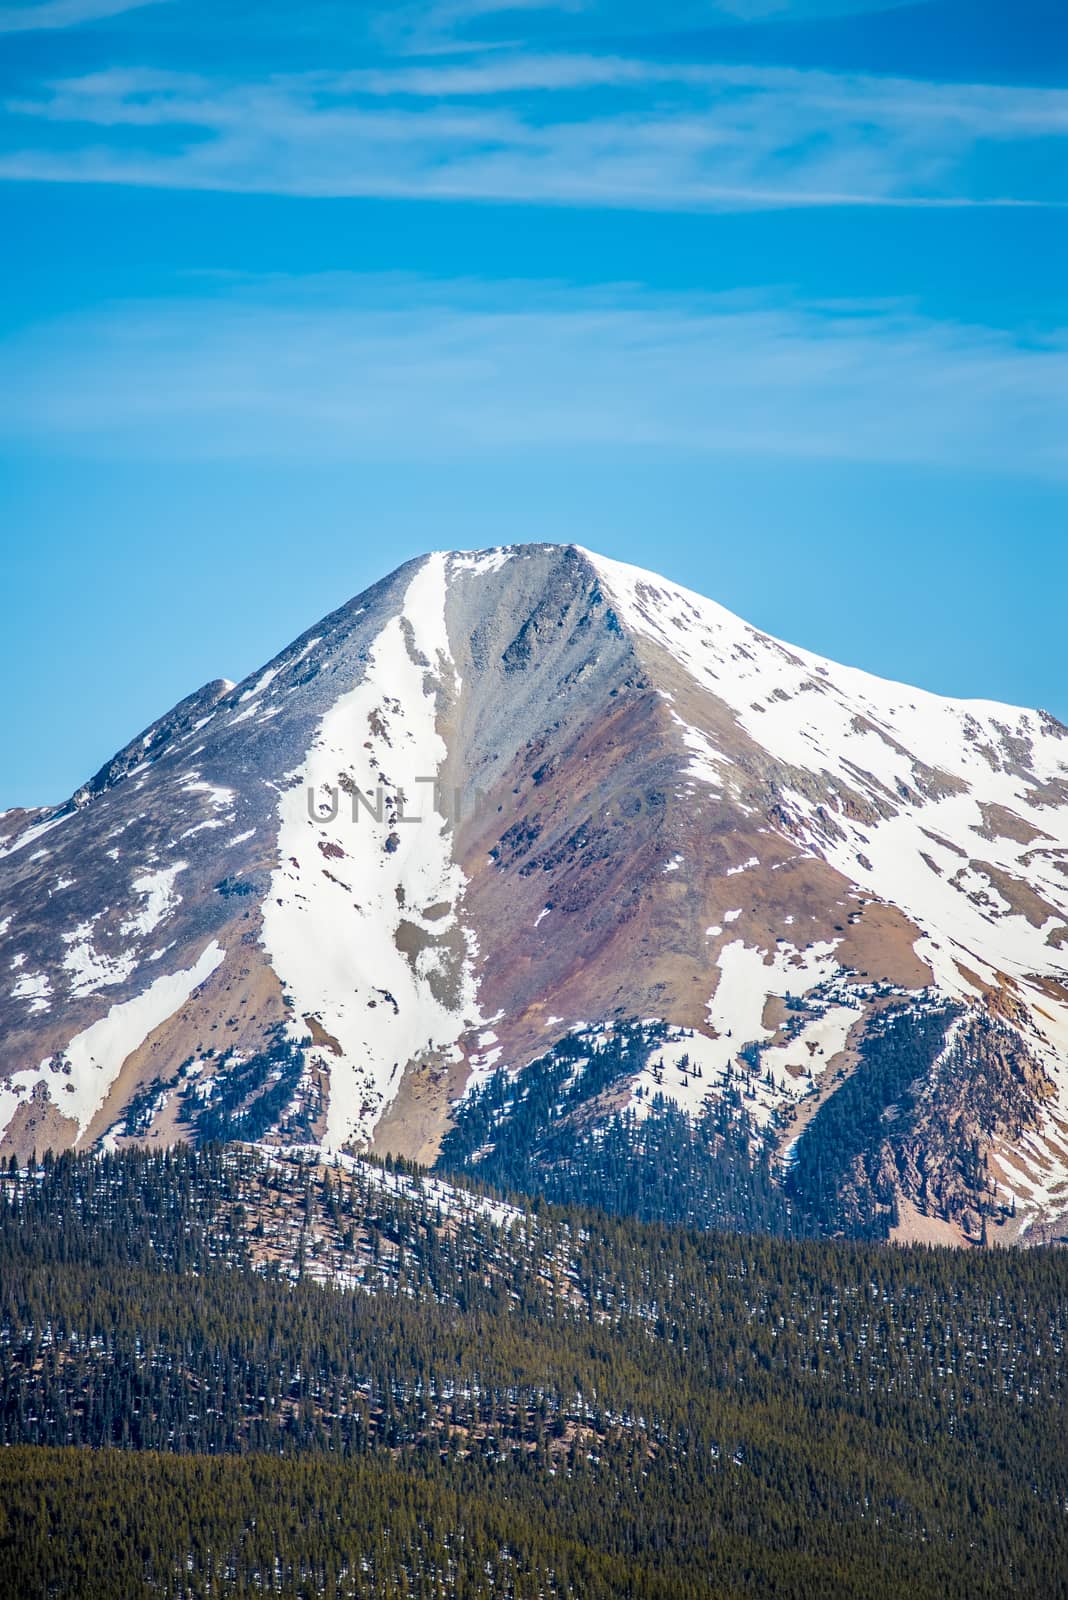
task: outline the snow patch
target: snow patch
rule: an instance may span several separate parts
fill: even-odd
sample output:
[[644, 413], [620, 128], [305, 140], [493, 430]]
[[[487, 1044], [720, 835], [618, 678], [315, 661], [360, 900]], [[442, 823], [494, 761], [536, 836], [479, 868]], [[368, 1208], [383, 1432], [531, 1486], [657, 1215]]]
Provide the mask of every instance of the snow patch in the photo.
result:
[[[47, 975], [42, 973], [26, 973], [19, 977], [10, 992], [13, 999], [27, 1001], [30, 1014], [37, 1014], [49, 1011], [52, 993], [51, 983]], [[19, 957], [11, 966], [21, 965], [25, 957]]]
[[0, 1085], [0, 1130], [6, 1130], [19, 1104], [25, 1103], [34, 1090], [44, 1086], [60, 1113], [75, 1120], [82, 1135], [104, 1102], [125, 1061], [161, 1025], [185, 1004], [193, 993], [220, 966], [226, 952], [213, 940], [190, 969], [160, 976], [149, 988], [130, 1000], [112, 1006], [107, 1015], [72, 1038], [63, 1051], [44, 1059], [37, 1068], [24, 1069]]
[[16, 836], [12, 842], [0, 848], [0, 860], [16, 853], [61, 825], [74, 812], [64, 812], [63, 814], [32, 826]]
[[236, 797], [235, 791], [227, 787], [212, 784], [199, 778], [192, 778], [181, 785], [182, 792], [190, 794], [204, 794], [208, 796], [211, 804], [219, 809], [228, 808], [232, 805]]
[[[438, 694], [456, 681], [445, 623], [446, 557], [432, 554], [421, 562], [409, 584], [400, 612], [388, 621], [371, 645], [365, 678], [327, 711], [304, 761], [279, 796], [278, 865], [263, 907], [263, 944], [293, 1004], [293, 1029], [305, 1033], [304, 1017], [313, 1016], [340, 1051], [320, 1046], [309, 1053], [330, 1075], [325, 1146], [331, 1150], [368, 1139], [385, 1108], [396, 1095], [407, 1063], [428, 1057], [445, 1062], [461, 1060], [460, 1037], [479, 1020], [473, 970], [474, 944], [455, 913], [466, 879], [451, 855], [451, 834], [431, 808], [430, 787], [415, 780], [435, 776], [447, 752], [437, 725]], [[353, 821], [350, 799], [354, 787], [370, 798], [381, 783], [390, 796], [381, 825], [363, 809]], [[333, 823], [309, 816], [308, 791], [326, 800], [339, 793], [340, 813]], [[402, 818], [392, 798], [400, 788], [407, 798]], [[446, 915], [426, 918], [424, 908], [449, 906]]]
[[187, 862], [178, 862], [169, 867], [146, 873], [133, 880], [131, 887], [135, 893], [144, 897], [145, 903], [141, 911], [123, 923], [120, 930], [125, 937], [145, 937], [176, 910], [182, 898], [175, 892], [174, 884], [177, 874], [187, 869]]
[[[651, 1057], [645, 1073], [653, 1075], [655, 1088], [646, 1082], [643, 1095], [634, 1102], [647, 1108], [654, 1094], [662, 1094], [692, 1114], [698, 1114], [710, 1097], [720, 1095], [732, 1080], [754, 1078], [759, 1084], [750, 1091], [750, 1111], [757, 1124], [766, 1123], [782, 1098], [799, 1099], [844, 1044], [847, 1033], [858, 1017], [857, 1005], [808, 1000], [813, 1013], [810, 1021], [783, 1042], [772, 1044], [777, 1033], [763, 1022], [768, 999], [805, 994], [820, 985], [833, 987], [841, 977], [832, 944], [814, 945], [803, 951], [791, 945], [780, 945], [770, 954], [736, 939], [718, 954], [719, 982], [708, 1007], [708, 1034], [673, 1029], [668, 1043]], [[758, 1068], [745, 1061], [740, 1052], [753, 1045], [763, 1046]]]
[[[264, 691], [277, 676], [281, 668], [277, 666], [265, 670], [254, 684], [239, 696], [238, 703], [240, 705], [260, 696]], [[235, 717], [230, 720], [233, 722], [241, 719]]]
[[474, 573], [480, 575], [488, 575], [500, 570], [514, 558], [516, 552], [508, 547], [496, 547], [486, 550], [453, 554], [449, 559], [449, 571]]
[[63, 967], [69, 975], [68, 992], [71, 998], [83, 997], [106, 987], [122, 984], [132, 975], [138, 963], [133, 951], [122, 951], [115, 954], [99, 951], [95, 942], [95, 925], [102, 912], [61, 935], [67, 948], [63, 958]]

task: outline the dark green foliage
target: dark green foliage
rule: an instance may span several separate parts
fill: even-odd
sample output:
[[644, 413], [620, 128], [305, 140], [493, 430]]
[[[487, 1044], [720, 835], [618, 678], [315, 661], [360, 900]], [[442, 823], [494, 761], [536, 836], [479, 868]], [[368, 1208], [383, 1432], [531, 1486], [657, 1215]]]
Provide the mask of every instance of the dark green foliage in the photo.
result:
[[[476, 1194], [444, 1195], [401, 1164], [336, 1171], [219, 1149], [99, 1158], [63, 1156], [32, 1175], [0, 1175], [0, 1600], [231, 1596], [593, 1597], [700, 1600], [739, 1595], [861, 1600], [1057, 1600], [1067, 1572], [1064, 1350], [1068, 1319], [1068, 1258], [1054, 1251], [969, 1253], [705, 1234], [536, 1204], [493, 1222]], [[317, 1283], [346, 1272], [350, 1288]]]
[[252, 882], [231, 876], [228, 876], [215, 885], [216, 892], [224, 896], [248, 896], [256, 893], [256, 885]]
[[[201, 1600], [220, 1595], [271, 1595], [286, 1600], [334, 1600], [350, 1595], [387, 1600], [505, 1596], [520, 1600], [712, 1600], [732, 1592], [702, 1577], [658, 1573], [640, 1559], [590, 1548], [552, 1527], [531, 1489], [531, 1473], [506, 1486], [492, 1469], [471, 1472], [464, 1488], [450, 1486], [441, 1474], [418, 1473], [373, 1460], [341, 1464], [322, 1457], [226, 1459], [18, 1449], [0, 1454], [0, 1597], [4, 1600]], [[503, 1500], [513, 1486], [523, 1503]]]
[[272, 1042], [265, 1050], [229, 1067], [230, 1051], [221, 1059], [219, 1071], [207, 1099], [198, 1096], [196, 1079], [183, 1095], [181, 1118], [203, 1143], [228, 1140], [254, 1141], [279, 1124], [294, 1094], [304, 1068], [304, 1051], [311, 1042], [309, 1038], [297, 1043], [288, 1039], [280, 1023], [273, 1030]]
[[775, 1179], [768, 1152], [735, 1091], [722, 1096], [696, 1120], [660, 1096], [640, 1121], [631, 1111], [600, 1110], [595, 1125], [586, 1113], [606, 1091], [632, 1083], [666, 1035], [663, 1024], [622, 1023], [597, 1047], [573, 1034], [563, 1038], [550, 1052], [513, 1076], [501, 1071], [463, 1101], [441, 1147], [436, 1170], [473, 1175], [509, 1193], [544, 1196], [555, 1203], [591, 1205], [644, 1220], [790, 1236], [804, 1232]]
[[126, 1107], [122, 1128], [123, 1135], [133, 1138], [144, 1135], [150, 1128], [161, 1094], [175, 1086], [178, 1081], [178, 1075], [166, 1080], [158, 1077], [132, 1097]]
[[856, 1237], [886, 1238], [893, 1218], [894, 1188], [880, 1182], [879, 1153], [889, 1130], [888, 1112], [907, 1096], [912, 1083], [925, 1083], [932, 1065], [944, 1046], [947, 1030], [962, 1008], [951, 1004], [922, 1012], [908, 1006], [889, 1010], [873, 1019], [860, 1044], [861, 1063], [844, 1084], [820, 1107], [796, 1145], [787, 1180], [788, 1193], [826, 1232], [844, 1229]]
[[[784, 1236], [802, 1232], [793, 1219], [786, 1199], [774, 1179], [768, 1154], [746, 1114], [732, 1097], [721, 1100], [695, 1120], [671, 1103], [659, 1098], [642, 1121], [631, 1111], [615, 1114], [596, 1130], [578, 1133], [569, 1149], [560, 1151], [554, 1164], [542, 1169], [536, 1180], [541, 1192], [554, 1202], [596, 1205], [618, 1216], [742, 1232], [764, 1232]], [[490, 1181], [503, 1185], [508, 1176], [504, 1173]]]

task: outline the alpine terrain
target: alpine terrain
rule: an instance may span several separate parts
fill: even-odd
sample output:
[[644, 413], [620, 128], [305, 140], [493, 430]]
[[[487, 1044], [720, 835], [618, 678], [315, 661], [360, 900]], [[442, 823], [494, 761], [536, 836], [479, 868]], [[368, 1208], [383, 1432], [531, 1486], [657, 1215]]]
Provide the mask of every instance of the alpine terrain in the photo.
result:
[[1068, 1215], [1068, 730], [1044, 711], [935, 697], [782, 644], [694, 592], [576, 547], [540, 544], [415, 559], [322, 621], [242, 684], [209, 683], [132, 741], [64, 804], [0, 816], [0, 1152], [239, 1140], [287, 1149], [398, 1155], [521, 1189], [679, 1220], [753, 1220], [781, 1230], [980, 1243], [1053, 1238]]

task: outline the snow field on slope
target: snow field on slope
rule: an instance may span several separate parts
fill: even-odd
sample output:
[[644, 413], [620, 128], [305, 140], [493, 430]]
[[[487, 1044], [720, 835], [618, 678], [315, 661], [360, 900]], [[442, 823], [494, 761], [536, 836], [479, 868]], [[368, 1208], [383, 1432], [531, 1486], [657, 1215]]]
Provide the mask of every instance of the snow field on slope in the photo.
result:
[[[106, 1015], [73, 1037], [60, 1055], [47, 1057], [37, 1067], [22, 1070], [0, 1084], [0, 1131], [6, 1130], [19, 1104], [25, 1103], [38, 1085], [44, 1085], [61, 1114], [75, 1119], [82, 1135], [104, 1102], [125, 1061], [163, 1023], [171, 1018], [223, 961], [225, 951], [213, 939], [190, 969], [160, 976], [140, 995], [111, 1007]], [[66, 1074], [63, 1063], [69, 1063], [71, 1071]]]
[[[737, 939], [720, 951], [717, 989], [708, 1004], [708, 1022], [716, 1037], [672, 1028], [670, 1039], [653, 1053], [636, 1087], [643, 1091], [631, 1103], [646, 1110], [658, 1093], [692, 1115], [698, 1115], [708, 1101], [722, 1094], [726, 1077], [753, 1076], [752, 1115], [757, 1124], [765, 1125], [778, 1105], [798, 1099], [812, 1087], [808, 1074], [817, 1082], [834, 1056], [845, 1047], [847, 1035], [860, 1016], [857, 1004], [840, 1003], [832, 994], [839, 969], [830, 944], [816, 945], [803, 952], [788, 944], [778, 946], [769, 962], [764, 952]], [[763, 1024], [768, 999], [809, 994], [812, 1015], [787, 1042], [771, 1044], [776, 1032]], [[738, 1052], [750, 1043], [762, 1045], [759, 1069], [750, 1069], [738, 1062]], [[812, 989], [825, 988], [827, 999], [811, 999]], [[681, 1070], [682, 1057], [689, 1057], [689, 1070]], [[770, 1070], [773, 1085], [763, 1081]]]
[[[974, 999], [980, 992], [961, 966], [992, 986], [1008, 978], [1031, 1018], [1023, 1034], [1055, 1084], [1062, 1115], [1068, 1110], [1068, 1006], [1032, 980], [1043, 975], [1068, 983], [1068, 955], [1057, 943], [1059, 928], [1068, 929], [1068, 807], [1051, 803], [1038, 786], [1068, 780], [1068, 740], [1035, 711], [989, 701], [949, 699], [834, 663], [762, 633], [710, 600], [634, 567], [587, 553], [626, 626], [667, 650], [700, 685], [729, 706], [744, 732], [778, 761], [825, 780], [832, 800], [838, 786], [867, 800], [877, 819], [859, 820], [838, 809], [829, 828], [820, 817], [818, 803], [788, 786], [781, 797], [795, 837], [874, 898], [896, 905], [921, 931], [915, 953], [930, 965], [939, 989], [955, 998]], [[722, 786], [734, 763], [705, 733], [686, 727], [685, 742], [691, 753], [702, 743], [701, 759], [686, 770]], [[982, 863], [1038, 894], [1054, 912], [1038, 925], [1012, 906]], [[988, 825], [982, 807], [1001, 807], [1025, 825], [1015, 839]]]
[[[293, 1007], [291, 1030], [297, 1037], [307, 1032], [304, 1018], [313, 1016], [342, 1052], [317, 1046], [313, 1058], [331, 1074], [325, 1146], [328, 1150], [369, 1139], [384, 1109], [397, 1093], [405, 1065], [432, 1052], [445, 1061], [461, 1058], [457, 1040], [478, 1018], [471, 939], [459, 928], [456, 908], [466, 881], [451, 855], [451, 836], [432, 807], [432, 790], [415, 780], [436, 775], [447, 751], [437, 727], [437, 688], [454, 675], [445, 622], [445, 556], [425, 558], [410, 581], [400, 613], [388, 621], [371, 646], [365, 677], [326, 712], [304, 762], [279, 797], [278, 864], [263, 909], [263, 943]], [[354, 822], [344, 785], [357, 787], [371, 801], [380, 782], [389, 796], [404, 789], [406, 822], [380, 824], [363, 808]], [[331, 822], [309, 816], [308, 790], [327, 810], [340, 784], [339, 815]], [[427, 941], [412, 960], [397, 944], [402, 922]], [[452, 931], [466, 951], [457, 963], [430, 942]], [[433, 993], [432, 982], [453, 980], [458, 1004], [447, 1005]], [[445, 914], [427, 919], [425, 910], [444, 906]]]

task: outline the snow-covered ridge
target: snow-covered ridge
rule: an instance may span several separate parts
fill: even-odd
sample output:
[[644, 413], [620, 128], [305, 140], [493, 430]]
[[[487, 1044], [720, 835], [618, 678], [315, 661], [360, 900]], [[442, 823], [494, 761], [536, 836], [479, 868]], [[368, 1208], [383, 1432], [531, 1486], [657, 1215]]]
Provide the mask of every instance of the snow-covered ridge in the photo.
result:
[[[590, 554], [590, 559], [625, 627], [665, 649], [699, 687], [729, 707], [742, 731], [780, 765], [780, 806], [791, 835], [869, 894], [900, 908], [922, 933], [916, 948], [945, 994], [966, 999], [980, 995], [976, 980], [996, 988], [1007, 977], [1027, 1003], [1032, 1016], [1031, 1046], [1068, 1091], [1068, 1006], [1033, 981], [1036, 974], [1068, 981], [1068, 732], [1042, 712], [989, 701], [950, 699], [845, 667], [762, 633], [712, 601], [640, 569]], [[695, 779], [728, 788], [737, 780], [734, 752], [711, 731], [689, 728], [686, 744], [702, 756], [687, 769]]]
[[[438, 697], [455, 691], [455, 672], [445, 621], [446, 557], [432, 554], [421, 563], [408, 585], [401, 610], [386, 623], [371, 645], [363, 681], [341, 695], [323, 719], [302, 767], [292, 772], [279, 800], [278, 859], [263, 911], [263, 943], [292, 1003], [294, 1033], [304, 1034], [310, 1017], [327, 1038], [311, 1054], [330, 1076], [325, 1148], [366, 1140], [399, 1087], [405, 1066], [419, 1057], [459, 1060], [458, 1038], [478, 1020], [471, 935], [459, 925], [457, 907], [464, 884], [444, 821], [432, 812], [432, 784], [448, 752], [438, 726]], [[386, 792], [381, 823], [371, 813], [380, 784]], [[403, 817], [395, 806], [398, 789], [406, 796]], [[354, 789], [370, 803], [352, 806]]]
[[[583, 551], [607, 588], [625, 625], [663, 646], [703, 684], [732, 706], [746, 730], [786, 761], [815, 772], [840, 759], [846, 746], [851, 764], [882, 780], [892, 791], [904, 763], [922, 762], [965, 779], [988, 776], [1011, 760], [1003, 740], [1012, 738], [1029, 748], [1015, 752], [1015, 760], [1039, 782], [1068, 781], [1068, 733], [1043, 712], [989, 700], [948, 698], [840, 664], [761, 632], [712, 600], [640, 568]], [[858, 713], [870, 715], [873, 728], [855, 726]]]

